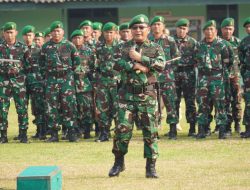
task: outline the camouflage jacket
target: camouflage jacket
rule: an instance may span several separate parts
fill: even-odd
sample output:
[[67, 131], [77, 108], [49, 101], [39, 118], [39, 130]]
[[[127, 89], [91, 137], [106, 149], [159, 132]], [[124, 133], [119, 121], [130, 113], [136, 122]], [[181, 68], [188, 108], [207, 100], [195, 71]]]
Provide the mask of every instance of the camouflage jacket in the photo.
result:
[[181, 58], [178, 63], [178, 66], [191, 66], [195, 67], [196, 65], [197, 64], [194, 56], [197, 50], [197, 46], [198, 42], [193, 38], [187, 35], [186, 37], [182, 39], [183, 38], [178, 38], [176, 34], [174, 37], [174, 38], [180, 52], [181, 56]]
[[215, 38], [213, 42], [211, 43], [207, 43], [204, 38], [198, 45], [198, 50], [196, 54], [196, 55], [198, 70], [199, 75], [210, 76], [214, 77], [223, 78], [225, 74], [225, 73], [230, 66], [233, 65], [234, 58], [232, 53], [229, 52], [229, 49], [224, 40], [220, 38]]
[[25, 75], [25, 66], [27, 61], [28, 52], [28, 48], [24, 44], [20, 42], [16, 42], [13, 46], [9, 47], [6, 42], [7, 41], [3, 41], [0, 45], [0, 59], [7, 59], [20, 60], [20, 63], [0, 62], [0, 74], [7, 77], [14, 78], [21, 75]]
[[[153, 96], [149, 94], [131, 94], [126, 91], [126, 87], [130, 86], [135, 87], [139, 87], [146, 86], [150, 84], [154, 84], [158, 81], [159, 73], [164, 69], [165, 65], [165, 59], [164, 52], [160, 45], [157, 44], [148, 40], [138, 46], [133, 40], [124, 43], [122, 47], [116, 49], [114, 56], [116, 63], [114, 69], [121, 73], [121, 80], [123, 87], [119, 92], [119, 98], [128, 101], [146, 101], [149, 97]], [[129, 53], [130, 49], [135, 47], [135, 45], [137, 46], [137, 50], [142, 52], [142, 60], [141, 64], [149, 68], [149, 72], [147, 73], [139, 72], [134, 70], [133, 68], [135, 61], [130, 58]]]
[[82, 63], [76, 67], [75, 72], [76, 91], [77, 93], [82, 92], [88, 92], [92, 90], [92, 86], [89, 78], [92, 73], [95, 61], [94, 55], [92, 50], [88, 47], [84, 45], [79, 49], [78, 50], [80, 59], [80, 63]]
[[[151, 35], [150, 40], [160, 45], [164, 52], [166, 62], [167, 61], [177, 57], [180, 56], [180, 53], [178, 49], [177, 45], [173, 37], [163, 35], [161, 38], [157, 39], [156, 39], [152, 36]], [[158, 80], [161, 83], [170, 82], [174, 82], [175, 80], [174, 74], [173, 70], [177, 70], [176, 69], [178, 62], [179, 61], [174, 61], [167, 64], [165, 64], [165, 68], [164, 69], [160, 74]]]
[[250, 34], [243, 39], [242, 40], [239, 46], [239, 56], [241, 67], [241, 74], [243, 75], [246, 71], [246, 70], [250, 71]]
[[64, 82], [71, 76], [69, 75], [74, 76], [74, 71], [76, 67], [80, 64], [80, 59], [79, 54], [76, 48], [72, 43], [67, 40], [63, 39], [60, 43], [56, 43], [51, 40], [45, 43], [43, 46], [41, 51], [40, 62], [41, 67], [43, 76], [44, 76], [47, 82], [56, 83], [60, 82]]

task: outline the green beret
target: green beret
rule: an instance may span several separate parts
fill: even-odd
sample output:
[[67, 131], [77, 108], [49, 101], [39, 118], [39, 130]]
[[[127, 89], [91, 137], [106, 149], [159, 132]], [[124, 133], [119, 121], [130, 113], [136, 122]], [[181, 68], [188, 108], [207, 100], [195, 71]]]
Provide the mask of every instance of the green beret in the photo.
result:
[[108, 31], [113, 30], [117, 31], [118, 28], [116, 24], [112, 22], [109, 22], [105, 24], [102, 29], [104, 31]]
[[51, 33], [51, 29], [48, 27], [44, 32], [44, 36], [46, 36]]
[[93, 30], [102, 30], [102, 28], [103, 24], [99, 22], [94, 22], [92, 26], [93, 26]]
[[125, 29], [129, 29], [129, 23], [127, 22], [123, 23], [119, 26], [119, 29], [120, 31]]
[[141, 15], [138, 15], [132, 18], [129, 24], [129, 28], [130, 28], [135, 24], [143, 24], [144, 23], [149, 24], [149, 20], [147, 16], [143, 14], [139, 14]]
[[183, 26], [187, 26], [188, 27], [190, 23], [188, 19], [184, 18], [182, 18], [178, 20], [175, 25], [177, 27]]
[[165, 21], [164, 17], [160, 16], [155, 16], [151, 21], [150, 25], [152, 25], [157, 22], [165, 23]]
[[250, 17], [246, 18], [243, 24], [243, 28], [244, 27], [248, 24], [250, 24]]
[[226, 18], [222, 21], [221, 26], [221, 28], [223, 28], [227, 26], [234, 26], [234, 19], [232, 18]]
[[44, 33], [42, 32], [36, 32], [35, 35], [35, 37], [44, 37]]
[[31, 25], [26, 25], [22, 30], [22, 35], [26, 35], [26, 34], [31, 32], [34, 33], [35, 33], [35, 27]]
[[61, 21], [56, 21], [52, 22], [52, 23], [50, 27], [51, 32], [57, 28], [61, 28], [64, 29], [63, 24]]
[[79, 28], [83, 27], [84, 26], [89, 26], [93, 27], [93, 23], [89, 20], [84, 20], [84, 21], [80, 23]]
[[203, 27], [203, 30], [207, 29], [207, 28], [212, 26], [216, 28], [216, 21], [214, 20], [211, 20], [207, 21]]
[[8, 22], [4, 24], [3, 27], [3, 31], [11, 30], [16, 29], [17, 29], [17, 26], [15, 22]]
[[70, 37], [71, 39], [76, 36], [83, 36], [84, 34], [84, 32], [82, 30], [78, 29], [76, 30], [74, 30], [71, 35]]

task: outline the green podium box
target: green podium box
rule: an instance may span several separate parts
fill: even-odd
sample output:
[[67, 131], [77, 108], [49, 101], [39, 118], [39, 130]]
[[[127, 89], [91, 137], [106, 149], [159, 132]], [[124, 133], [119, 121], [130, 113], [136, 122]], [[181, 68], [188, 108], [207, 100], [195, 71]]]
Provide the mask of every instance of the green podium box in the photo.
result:
[[18, 175], [17, 180], [17, 190], [62, 190], [62, 174], [60, 169], [56, 166], [32, 166], [27, 168]]

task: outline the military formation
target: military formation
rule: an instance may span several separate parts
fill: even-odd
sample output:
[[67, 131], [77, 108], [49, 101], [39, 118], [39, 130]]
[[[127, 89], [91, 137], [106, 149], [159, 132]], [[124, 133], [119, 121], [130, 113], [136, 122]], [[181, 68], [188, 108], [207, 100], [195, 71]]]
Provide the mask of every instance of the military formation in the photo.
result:
[[[234, 18], [225, 18], [220, 26], [222, 35], [218, 37], [217, 24], [215, 20], [208, 20], [202, 28], [204, 37], [200, 42], [188, 35], [190, 24], [190, 20], [183, 18], [176, 21], [176, 31], [174, 36], [169, 36], [166, 32], [165, 19], [161, 16], [155, 16], [150, 22], [147, 16], [141, 14], [134, 17], [128, 23], [123, 23], [119, 26], [112, 22], [102, 23], [85, 20], [73, 31], [68, 41], [64, 36], [64, 27], [62, 21], [54, 21], [44, 32], [36, 31], [34, 26], [28, 25], [21, 30], [23, 42], [17, 40], [18, 29], [15, 22], [7, 22], [2, 27], [2, 36], [0, 40], [0, 121], [0, 143], [8, 143], [7, 131], [8, 127], [8, 115], [11, 98], [14, 102], [18, 116], [19, 134], [14, 138], [22, 143], [28, 143], [27, 131], [28, 127], [28, 106], [30, 102], [36, 133], [32, 138], [53, 142], [59, 142], [59, 131], [62, 131], [61, 140], [76, 142], [81, 138], [87, 139], [91, 138], [91, 131], [95, 130], [96, 142], [102, 142], [109, 141], [113, 122], [115, 126], [112, 151], [115, 157], [115, 162], [109, 173], [110, 178], [125, 170], [125, 157], [135, 124], [138, 129], [142, 130], [144, 145], [144, 156], [146, 160], [146, 178], [158, 178], [155, 168], [158, 153], [158, 147], [157, 142], [159, 138], [158, 130], [163, 117], [162, 112], [165, 107], [167, 112], [166, 122], [169, 126], [169, 131], [166, 135], [171, 140], [177, 140], [177, 125], [179, 121], [180, 102], [184, 97], [186, 108], [186, 119], [189, 126], [188, 136], [202, 139], [211, 135], [210, 123], [215, 119], [216, 127], [213, 132], [218, 134], [218, 139], [226, 139], [232, 135], [232, 126], [234, 122], [234, 130], [243, 138], [250, 138], [250, 17], [245, 20], [243, 26], [248, 34], [242, 41], [234, 36]], [[241, 132], [240, 124], [242, 117], [241, 106], [243, 97], [245, 101], [245, 107], [243, 120], [246, 130]]]

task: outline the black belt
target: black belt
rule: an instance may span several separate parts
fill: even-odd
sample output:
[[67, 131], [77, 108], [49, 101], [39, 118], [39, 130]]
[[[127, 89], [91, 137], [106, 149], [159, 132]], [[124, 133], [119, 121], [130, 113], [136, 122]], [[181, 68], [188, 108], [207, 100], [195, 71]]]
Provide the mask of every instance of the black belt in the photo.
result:
[[125, 90], [129, 93], [136, 94], [140, 94], [150, 91], [154, 91], [156, 88], [155, 84], [151, 84], [149, 85], [145, 85], [147, 86], [141, 85], [135, 86], [129, 85], [125, 85]]
[[193, 70], [194, 68], [194, 66], [192, 65], [188, 66], [177, 66], [177, 72], [182, 72], [188, 70]]

